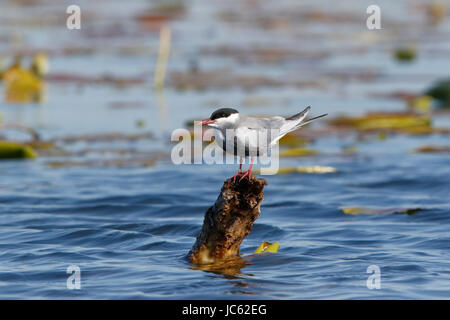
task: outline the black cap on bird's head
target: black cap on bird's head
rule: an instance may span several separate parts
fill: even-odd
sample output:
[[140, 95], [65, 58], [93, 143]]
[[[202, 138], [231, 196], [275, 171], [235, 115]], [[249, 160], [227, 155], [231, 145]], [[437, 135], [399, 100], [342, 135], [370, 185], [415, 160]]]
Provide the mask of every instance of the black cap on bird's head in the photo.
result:
[[225, 118], [231, 115], [231, 114], [238, 113], [238, 111], [234, 109], [230, 108], [222, 108], [213, 112], [210, 118], [211, 120], [215, 120], [221, 118]]
[[212, 113], [209, 119], [206, 119], [202, 121], [201, 125], [206, 125], [215, 123], [218, 119], [227, 118], [231, 115], [233, 114], [237, 114], [240, 113], [236, 110], [231, 108], [222, 108], [217, 110]]

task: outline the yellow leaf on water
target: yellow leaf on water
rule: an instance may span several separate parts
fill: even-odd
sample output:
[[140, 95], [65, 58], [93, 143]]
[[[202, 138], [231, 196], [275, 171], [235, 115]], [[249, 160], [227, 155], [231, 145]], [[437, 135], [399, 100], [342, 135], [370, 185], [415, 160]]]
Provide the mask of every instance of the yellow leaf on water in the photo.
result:
[[307, 144], [308, 142], [308, 140], [307, 140], [291, 134], [286, 134], [284, 137], [279, 140], [279, 144], [282, 146], [288, 146], [292, 147], [299, 146], [303, 146]]
[[405, 213], [409, 215], [412, 215], [416, 213], [425, 210], [421, 208], [382, 208], [384, 209], [379, 208], [357, 207], [342, 207], [341, 210], [342, 210], [344, 214], [353, 215], [361, 215], [386, 214], [390, 214], [399, 213], [397, 214]]
[[311, 149], [303, 148], [293, 148], [289, 149], [280, 151], [279, 156], [282, 157], [289, 157], [306, 156], [313, 155], [317, 154], [317, 151]]
[[271, 243], [264, 241], [263, 241], [259, 247], [253, 252], [256, 253], [267, 253], [265, 252], [277, 253], [280, 247], [279, 243], [277, 242]]
[[341, 208], [345, 215], [346, 214], [352, 215], [367, 214], [374, 214], [381, 213], [373, 209], [361, 207], [343, 207], [345, 208]]
[[3, 73], [3, 79], [5, 91], [5, 101], [14, 103], [18, 103], [41, 102], [45, 100], [45, 89], [46, 85], [43, 77], [48, 73], [48, 59], [47, 54], [39, 53], [33, 58], [31, 66], [29, 69], [21, 68], [20, 58], [17, 58], [13, 65]]
[[431, 119], [427, 116], [418, 115], [407, 113], [383, 113], [371, 113], [361, 117], [351, 117], [341, 116], [330, 121], [331, 125], [339, 127], [345, 127], [363, 131], [378, 130], [400, 130], [421, 128], [419, 130], [431, 129]]
[[26, 145], [19, 143], [7, 141], [0, 141], [0, 159], [31, 159], [36, 157], [36, 152], [30, 147]]
[[412, 98], [412, 99], [408, 101], [408, 105], [413, 109], [420, 112], [426, 112], [430, 110], [432, 106], [432, 102], [433, 98], [430, 96], [426, 95], [422, 95], [422, 96]]

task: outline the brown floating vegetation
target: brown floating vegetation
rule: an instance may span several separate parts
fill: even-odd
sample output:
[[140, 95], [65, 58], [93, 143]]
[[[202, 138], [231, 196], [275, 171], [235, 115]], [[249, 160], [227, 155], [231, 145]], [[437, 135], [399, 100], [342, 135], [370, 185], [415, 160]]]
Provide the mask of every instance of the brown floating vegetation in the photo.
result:
[[155, 165], [156, 161], [152, 159], [124, 159], [119, 159], [97, 160], [73, 161], [50, 161], [46, 163], [47, 166], [53, 168], [76, 167], [117, 167], [121, 168], [140, 167], [150, 167]]
[[135, 141], [143, 139], [152, 139], [153, 135], [148, 132], [132, 134], [128, 134], [115, 132], [108, 133], [93, 134], [77, 135], [72, 135], [55, 138], [52, 142], [72, 143], [81, 142], [79, 141], [88, 142], [101, 142], [124, 141]]
[[242, 63], [255, 60], [260, 63], [276, 63], [283, 62], [287, 60], [319, 60], [328, 57], [331, 53], [328, 51], [316, 51], [306, 52], [303, 50], [294, 50], [289, 48], [269, 47], [258, 47], [244, 48], [228, 46], [220, 46], [218, 47], [203, 49], [200, 54], [209, 55], [213, 55], [228, 56]]
[[[108, 148], [88, 147], [81, 150], [74, 151], [70, 151], [69, 145], [81, 142], [88, 143], [110, 143], [118, 141], [124, 141], [131, 142], [143, 139], [153, 139], [152, 134], [147, 132], [130, 134], [116, 133], [88, 134], [84, 135], [59, 137], [51, 140], [42, 140], [37, 132], [32, 128], [17, 124], [8, 124], [0, 126], [0, 130], [19, 130], [27, 133], [32, 137], [26, 142], [19, 142], [0, 140], [0, 159], [30, 159], [35, 158], [38, 153], [40, 157], [64, 157], [67, 159], [61, 159], [45, 161], [46, 165], [51, 168], [72, 167], [146, 167], [153, 166], [157, 161], [161, 161], [169, 158], [169, 153], [160, 151], [146, 151], [133, 148]], [[89, 156], [89, 160], [82, 160], [79, 158]]]
[[450, 153], [450, 146], [423, 146], [421, 147], [416, 149], [412, 152], [419, 153]]
[[251, 231], [253, 224], [260, 214], [260, 205], [263, 199], [263, 189], [267, 184], [266, 180], [257, 178], [253, 175], [248, 179], [239, 180], [239, 175], [236, 180], [230, 179], [225, 182], [217, 199], [214, 205], [207, 210], [204, 220], [202, 229], [196, 240], [196, 241], [189, 254], [189, 259], [191, 263], [198, 265], [217, 263], [229, 259], [238, 258], [240, 253], [240, 246], [243, 240]]
[[142, 85], [146, 83], [145, 75], [141, 75], [133, 77], [121, 77], [109, 74], [105, 74], [100, 76], [89, 76], [81, 75], [66, 73], [53, 73], [46, 78], [49, 82], [68, 83], [74, 83], [80, 85], [88, 85], [92, 84], [105, 85], [112, 85], [118, 87], [124, 87]]
[[274, 30], [280, 30], [294, 28], [302, 23], [309, 22], [319, 22], [324, 24], [355, 23], [360, 23], [361, 20], [359, 16], [353, 12], [332, 12], [329, 10], [321, 10], [317, 8], [307, 8], [301, 7], [297, 8], [291, 7], [289, 9], [283, 8], [276, 9], [271, 11], [270, 14], [261, 7], [253, 6], [252, 9], [251, 14], [232, 9], [220, 12], [218, 16], [220, 20], [229, 23], [244, 23], [259, 28]]
[[439, 1], [434, 0], [436, 1], [430, 1], [429, 3], [417, 4], [417, 8], [418, 8], [424, 11], [426, 15], [428, 23], [431, 25], [437, 25], [442, 22], [445, 18], [447, 13], [447, 6], [445, 2], [437, 0]]
[[142, 108], [146, 106], [146, 104], [142, 101], [114, 101], [110, 103], [109, 102], [108, 107], [111, 109], [131, 109]]
[[152, 7], [136, 17], [136, 20], [144, 27], [148, 29], [153, 30], [158, 29], [161, 25], [165, 24], [170, 21], [182, 17], [186, 13], [187, 9], [186, 4], [182, 1], [175, 1], [171, 0], [158, 3], [152, 6]]
[[238, 87], [246, 90], [250, 90], [262, 87], [281, 87], [285, 86], [302, 87], [321, 87], [325, 86], [325, 82], [321, 81], [308, 80], [282, 79], [277, 79], [263, 75], [241, 75], [235, 74], [225, 69], [220, 70], [189, 72], [172, 72], [170, 75], [169, 84], [179, 90], [195, 90], [220, 89]]

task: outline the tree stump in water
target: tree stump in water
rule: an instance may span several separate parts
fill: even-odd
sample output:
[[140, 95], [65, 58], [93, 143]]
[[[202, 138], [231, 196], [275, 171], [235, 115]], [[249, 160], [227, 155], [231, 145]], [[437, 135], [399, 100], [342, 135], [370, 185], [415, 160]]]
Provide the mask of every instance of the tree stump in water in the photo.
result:
[[231, 179], [226, 180], [214, 205], [209, 208], [206, 212], [201, 232], [197, 238], [196, 241], [189, 254], [190, 262], [194, 264], [208, 264], [218, 262], [228, 258], [239, 256], [240, 246], [243, 240], [251, 231], [253, 224], [260, 214], [260, 205], [263, 199], [263, 192], [264, 186], [268, 184], [265, 179], [260, 179], [252, 175], [239, 181], [240, 176], [236, 177], [235, 182]]

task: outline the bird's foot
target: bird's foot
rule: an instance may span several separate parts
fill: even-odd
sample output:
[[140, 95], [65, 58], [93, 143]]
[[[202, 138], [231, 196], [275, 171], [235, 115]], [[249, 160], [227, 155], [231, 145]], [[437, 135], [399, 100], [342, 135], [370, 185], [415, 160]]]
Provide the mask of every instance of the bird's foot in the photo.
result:
[[231, 180], [236, 181], [236, 177], [242, 174], [242, 171], [240, 170], [239, 169], [238, 173], [231, 178], [229, 178], [230, 182]]
[[249, 171], [242, 172], [242, 174], [239, 181], [240, 181], [245, 178], [247, 177], [249, 180], [251, 175], [251, 170], [247, 170]]

